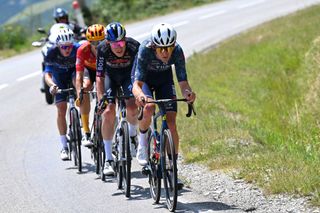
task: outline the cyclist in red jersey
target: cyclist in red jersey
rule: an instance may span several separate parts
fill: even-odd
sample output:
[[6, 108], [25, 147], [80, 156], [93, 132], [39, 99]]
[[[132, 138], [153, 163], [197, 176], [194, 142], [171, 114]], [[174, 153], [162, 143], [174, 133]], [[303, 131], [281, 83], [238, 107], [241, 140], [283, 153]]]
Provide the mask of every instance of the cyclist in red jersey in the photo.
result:
[[[88, 27], [86, 33], [86, 37], [88, 41], [84, 42], [79, 48], [77, 52], [76, 69], [76, 86], [78, 97], [80, 97], [79, 95], [81, 88], [84, 88], [84, 91], [89, 91], [93, 89], [93, 84], [96, 78], [96, 52], [97, 54], [96, 48], [98, 44], [104, 40], [105, 36], [105, 30], [104, 26], [99, 24], [95, 24]], [[80, 109], [82, 124], [84, 133], [85, 133], [82, 139], [82, 145], [88, 147], [92, 146], [92, 142], [90, 140], [89, 116], [90, 110], [90, 98], [88, 94], [84, 94], [81, 104], [79, 99], [76, 100], [76, 104]]]

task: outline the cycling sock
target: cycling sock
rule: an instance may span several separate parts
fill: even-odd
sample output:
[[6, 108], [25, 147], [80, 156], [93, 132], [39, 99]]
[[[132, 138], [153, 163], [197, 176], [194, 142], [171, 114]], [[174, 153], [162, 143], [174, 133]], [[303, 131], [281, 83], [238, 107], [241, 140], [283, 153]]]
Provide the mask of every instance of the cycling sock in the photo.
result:
[[107, 161], [109, 160], [113, 160], [112, 151], [112, 140], [103, 140], [104, 142], [105, 151], [106, 155], [106, 159]]
[[67, 140], [67, 139], [66, 135], [60, 135], [60, 139], [63, 149], [68, 149]]
[[89, 133], [90, 132], [89, 125], [89, 114], [81, 114], [82, 127], [85, 133]]
[[139, 145], [142, 146], [146, 147], [147, 145], [147, 141], [145, 140], [147, 140], [146, 136], [147, 138], [147, 131], [143, 133], [140, 129], [139, 140]]
[[129, 124], [129, 136], [132, 137], [136, 136], [137, 134], [137, 125], [132, 125], [132, 124], [128, 122]]

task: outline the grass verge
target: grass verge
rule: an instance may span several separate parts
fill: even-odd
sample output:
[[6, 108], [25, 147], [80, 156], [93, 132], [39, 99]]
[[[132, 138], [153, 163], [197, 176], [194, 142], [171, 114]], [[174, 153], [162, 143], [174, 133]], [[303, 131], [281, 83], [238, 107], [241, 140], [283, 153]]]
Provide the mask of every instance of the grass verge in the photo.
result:
[[320, 90], [320, 42], [317, 38], [320, 34], [320, 30], [317, 26], [320, 18], [320, 6], [315, 6], [286, 17], [280, 18], [234, 37], [222, 43], [210, 52], [203, 54], [196, 54], [189, 59], [187, 67], [191, 84], [198, 96], [196, 104], [197, 116], [185, 121], [183, 108], [178, 118], [182, 152], [187, 162], [205, 162], [211, 169], [238, 170], [241, 178], [254, 182], [261, 187], [268, 193], [291, 193], [310, 197], [313, 204], [320, 206], [320, 144], [319, 140]]

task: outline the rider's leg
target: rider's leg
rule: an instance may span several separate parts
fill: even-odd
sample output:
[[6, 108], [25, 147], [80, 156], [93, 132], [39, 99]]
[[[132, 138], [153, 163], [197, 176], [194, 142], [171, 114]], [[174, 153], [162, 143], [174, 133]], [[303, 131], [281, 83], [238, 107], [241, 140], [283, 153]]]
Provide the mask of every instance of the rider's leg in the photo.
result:
[[114, 171], [112, 167], [113, 158], [112, 153], [112, 139], [114, 130], [115, 110], [115, 104], [111, 103], [108, 103], [107, 107], [103, 113], [102, 116], [102, 135], [104, 143], [105, 150], [106, 156], [106, 161], [105, 161], [103, 173], [106, 175], [114, 175]]
[[176, 117], [177, 113], [173, 111], [168, 111], [167, 114], [167, 123], [171, 133], [173, 140], [173, 141], [175, 145], [175, 153], [178, 154], [179, 146], [179, 138], [176, 126]]
[[[86, 146], [87, 146], [91, 145], [90, 138], [89, 118], [90, 108], [90, 96], [89, 94], [85, 94], [84, 93], [82, 102], [80, 106], [81, 119], [82, 123], [82, 127], [85, 134], [82, 140], [82, 144]], [[84, 78], [83, 83], [84, 89], [85, 91], [89, 91], [92, 89], [92, 85], [89, 79]]]
[[108, 103], [107, 107], [103, 113], [102, 116], [102, 135], [104, 142], [105, 146], [106, 160], [113, 160], [112, 153], [112, 141], [114, 129], [115, 115], [115, 104], [113, 103]]
[[62, 147], [63, 149], [67, 149], [67, 140], [66, 136], [67, 130], [66, 116], [67, 106], [67, 102], [60, 102], [56, 104], [57, 110], [57, 126], [59, 131]]

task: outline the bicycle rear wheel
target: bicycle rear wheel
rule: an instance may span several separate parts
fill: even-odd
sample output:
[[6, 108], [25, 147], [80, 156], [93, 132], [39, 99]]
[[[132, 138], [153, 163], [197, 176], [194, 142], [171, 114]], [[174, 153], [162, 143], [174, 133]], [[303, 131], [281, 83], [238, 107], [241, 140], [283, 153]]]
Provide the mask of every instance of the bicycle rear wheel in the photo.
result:
[[129, 129], [127, 121], [122, 121], [121, 126], [120, 132], [122, 140], [121, 142], [123, 147], [121, 155], [121, 160], [122, 168], [121, 166], [122, 172], [122, 188], [124, 189], [125, 195], [126, 197], [130, 197], [131, 177], [131, 157], [130, 148], [129, 133]]
[[175, 211], [177, 203], [177, 164], [175, 154], [175, 148], [171, 134], [170, 129], [166, 129], [164, 130], [162, 148], [163, 148], [165, 155], [161, 157], [162, 161], [163, 175], [163, 179], [165, 191], [166, 203], [169, 210], [170, 211]]
[[150, 194], [154, 201], [154, 203], [159, 203], [161, 192], [161, 175], [160, 158], [159, 147], [158, 147], [155, 135], [149, 130], [150, 133], [148, 141], [149, 147], [149, 161], [148, 163], [149, 175]]
[[74, 144], [73, 149], [75, 165], [78, 167], [78, 171], [80, 172], [82, 171], [81, 152], [81, 130], [79, 121], [79, 117], [77, 112], [76, 109], [72, 109], [71, 112], [71, 118], [73, 134]]

